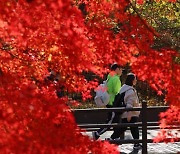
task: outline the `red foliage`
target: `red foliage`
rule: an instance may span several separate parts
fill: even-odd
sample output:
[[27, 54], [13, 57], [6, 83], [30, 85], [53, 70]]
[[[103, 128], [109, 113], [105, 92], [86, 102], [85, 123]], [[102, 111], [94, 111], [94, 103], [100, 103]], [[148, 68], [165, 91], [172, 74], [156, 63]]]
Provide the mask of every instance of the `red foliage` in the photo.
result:
[[0, 131], [1, 137], [0, 141], [1, 147], [0, 149], [1, 153], [67, 153], [86, 153], [90, 152], [95, 153], [116, 153], [114, 146], [107, 143], [97, 142], [92, 142], [87, 136], [83, 136], [80, 132], [76, 124], [73, 116], [69, 107], [65, 105], [66, 99], [62, 98], [62, 99], [57, 98], [53, 87], [49, 86], [48, 88], [42, 87], [39, 89], [37, 85], [32, 82], [17, 79], [12, 77], [8, 74], [4, 74], [1, 77], [1, 86], [0, 91], [2, 92], [1, 97], [0, 116], [1, 120], [0, 123], [1, 127]]
[[[138, 57], [136, 61], [132, 66], [132, 67], [134, 71], [138, 76], [141, 80], [147, 80], [152, 87], [153, 88], [160, 94], [162, 94], [162, 90], [167, 90], [166, 101], [170, 102], [175, 105], [178, 105], [179, 101], [180, 86], [176, 86], [179, 84], [180, 78], [178, 75], [180, 66], [179, 65], [175, 63], [174, 58], [178, 56], [178, 54], [174, 51], [166, 50], [158, 51], [150, 50], [146, 53]], [[138, 68], [141, 68], [141, 71], [138, 71]]]
[[117, 153], [116, 147], [105, 142], [103, 143], [98, 141], [94, 142], [88, 137], [82, 135], [78, 129], [70, 110], [65, 104], [68, 98], [57, 98], [55, 91], [56, 85], [52, 83], [47, 83], [46, 77], [50, 68], [60, 74], [60, 81], [56, 84], [63, 85], [70, 92], [81, 92], [84, 99], [90, 98], [90, 90], [98, 85], [95, 81], [87, 81], [82, 73], [90, 71], [100, 76], [108, 71], [105, 67], [115, 61], [122, 64], [130, 63], [133, 70], [141, 80], [147, 80], [160, 94], [163, 89], [167, 91], [166, 100], [179, 107], [179, 75], [179, 67], [173, 59], [178, 53], [170, 50], [153, 51], [150, 47], [156, 34], [154, 30], [142, 19], [125, 11], [130, 1], [124, 0], [120, 2], [117, 0], [108, 1], [104, 0], [100, 1], [93, 0], [89, 1], [83, 0], [78, 2], [86, 4], [84, 12], [79, 10], [75, 1], [64, 0], [1, 0], [0, 11], [0, 120], [1, 129], [0, 150], [4, 153], [88, 153]]
[[170, 106], [172, 107], [165, 112], [166, 113], [161, 113], [160, 116], [161, 119], [160, 122], [161, 133], [160, 131], [158, 135], [154, 140], [154, 142], [158, 142], [165, 141], [166, 143], [169, 142], [179, 142], [180, 140], [180, 136], [179, 131], [178, 129], [174, 130], [172, 130], [173, 126], [180, 126], [180, 108], [174, 107], [176, 106]]

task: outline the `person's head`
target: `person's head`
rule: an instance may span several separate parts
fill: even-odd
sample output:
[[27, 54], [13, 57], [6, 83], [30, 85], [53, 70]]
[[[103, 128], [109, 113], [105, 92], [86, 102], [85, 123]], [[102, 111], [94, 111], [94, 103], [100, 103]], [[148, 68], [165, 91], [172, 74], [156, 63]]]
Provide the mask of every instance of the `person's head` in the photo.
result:
[[111, 71], [115, 71], [117, 75], [121, 75], [122, 73], [122, 67], [116, 63], [115, 63], [111, 65]]
[[131, 73], [128, 73], [125, 83], [127, 85], [131, 86], [136, 85], [136, 81], [137, 82], [135, 74]]

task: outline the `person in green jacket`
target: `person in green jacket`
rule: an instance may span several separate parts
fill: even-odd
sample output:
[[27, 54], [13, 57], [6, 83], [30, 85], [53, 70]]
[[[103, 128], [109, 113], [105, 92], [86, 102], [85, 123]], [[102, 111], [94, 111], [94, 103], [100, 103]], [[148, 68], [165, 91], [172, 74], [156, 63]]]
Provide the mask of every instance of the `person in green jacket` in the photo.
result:
[[[116, 95], [119, 93], [121, 86], [120, 75], [121, 77], [122, 71], [122, 67], [119, 65], [115, 63], [111, 65], [111, 72], [108, 74], [107, 79], [107, 89], [108, 87], [107, 91], [110, 96], [110, 100], [108, 104], [106, 106], [107, 108], [111, 108], [113, 107], [113, 103]], [[110, 127], [105, 127], [107, 128], [100, 128], [99, 130], [92, 132], [92, 136], [94, 140], [97, 140], [100, 136], [101, 135], [107, 131]], [[106, 123], [109, 124], [110, 124], [115, 121], [115, 112], [109, 112], [107, 118]]]

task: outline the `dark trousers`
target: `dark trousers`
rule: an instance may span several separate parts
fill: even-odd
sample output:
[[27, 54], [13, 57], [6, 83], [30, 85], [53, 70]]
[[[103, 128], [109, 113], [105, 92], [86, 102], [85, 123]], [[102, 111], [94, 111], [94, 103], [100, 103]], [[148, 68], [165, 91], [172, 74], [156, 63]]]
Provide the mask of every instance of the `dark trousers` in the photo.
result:
[[[116, 127], [118, 128], [114, 128], [114, 131], [112, 135], [111, 136], [112, 139], [119, 138], [127, 129], [127, 127]], [[134, 127], [130, 127], [130, 130], [132, 135], [134, 139], [139, 139], [139, 130], [138, 126]], [[121, 122], [121, 123], [134, 123], [138, 121], [138, 117], [132, 117], [130, 121], [130, 122], [127, 121], [127, 118], [123, 118]]]
[[[106, 124], [119, 123], [120, 115], [119, 113], [112, 112], [108, 112], [106, 123]], [[101, 128], [98, 130], [97, 131], [98, 134], [101, 135], [111, 128], [111, 126], [109, 127]], [[107, 105], [106, 107], [108, 108], [112, 108], [114, 106]]]

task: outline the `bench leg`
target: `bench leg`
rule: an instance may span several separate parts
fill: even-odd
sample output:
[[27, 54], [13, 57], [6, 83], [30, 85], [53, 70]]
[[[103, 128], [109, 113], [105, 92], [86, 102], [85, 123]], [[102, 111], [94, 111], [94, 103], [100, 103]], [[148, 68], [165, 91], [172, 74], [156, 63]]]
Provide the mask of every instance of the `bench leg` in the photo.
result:
[[123, 133], [120, 135], [120, 139], [124, 139], [125, 135], [125, 133]]

